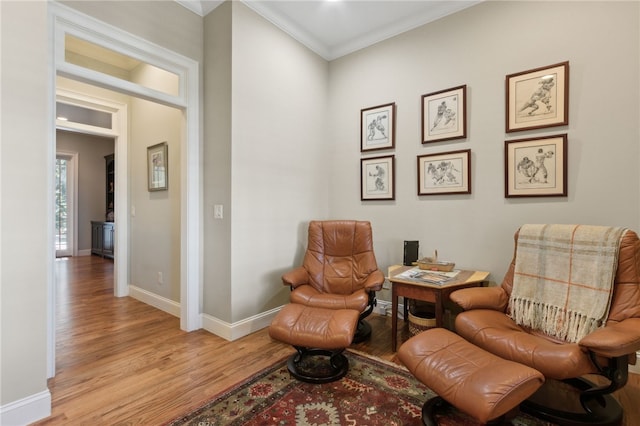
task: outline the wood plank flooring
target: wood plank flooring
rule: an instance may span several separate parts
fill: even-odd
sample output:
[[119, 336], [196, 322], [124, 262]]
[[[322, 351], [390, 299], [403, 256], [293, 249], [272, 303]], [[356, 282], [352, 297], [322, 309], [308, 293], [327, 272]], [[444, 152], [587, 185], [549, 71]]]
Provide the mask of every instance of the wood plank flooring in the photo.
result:
[[[56, 376], [48, 382], [52, 395], [52, 416], [37, 423], [43, 425], [95, 424], [100, 425], [157, 425], [165, 423], [203, 404], [212, 397], [293, 352], [290, 346], [271, 340], [265, 329], [230, 343], [203, 330], [187, 333], [179, 330], [179, 319], [129, 297], [113, 298], [113, 261], [91, 256], [56, 260], [57, 296]], [[395, 362], [395, 356], [390, 347], [390, 317], [373, 315], [368, 319], [374, 330], [371, 340], [352, 346], [356, 349]], [[626, 410], [625, 426], [640, 425], [640, 375], [632, 375], [629, 384], [616, 394]], [[407, 337], [407, 331], [400, 333], [401, 341]]]

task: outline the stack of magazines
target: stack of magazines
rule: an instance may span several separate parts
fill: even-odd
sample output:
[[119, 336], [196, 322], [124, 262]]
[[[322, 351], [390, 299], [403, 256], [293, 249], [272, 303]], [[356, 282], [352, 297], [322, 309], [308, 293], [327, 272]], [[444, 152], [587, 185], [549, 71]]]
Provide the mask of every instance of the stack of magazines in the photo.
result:
[[442, 284], [455, 278], [460, 271], [459, 270], [455, 270], [447, 272], [440, 271], [424, 270], [417, 268], [412, 268], [396, 276], [400, 278], [422, 282], [436, 284]]

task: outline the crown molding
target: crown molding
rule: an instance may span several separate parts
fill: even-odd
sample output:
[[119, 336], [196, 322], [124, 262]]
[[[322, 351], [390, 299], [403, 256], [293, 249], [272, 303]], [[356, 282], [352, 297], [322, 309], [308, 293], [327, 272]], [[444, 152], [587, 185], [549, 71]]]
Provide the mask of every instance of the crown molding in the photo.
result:
[[179, 4], [197, 14], [203, 17], [212, 11], [225, 1], [223, 0], [174, 0]]

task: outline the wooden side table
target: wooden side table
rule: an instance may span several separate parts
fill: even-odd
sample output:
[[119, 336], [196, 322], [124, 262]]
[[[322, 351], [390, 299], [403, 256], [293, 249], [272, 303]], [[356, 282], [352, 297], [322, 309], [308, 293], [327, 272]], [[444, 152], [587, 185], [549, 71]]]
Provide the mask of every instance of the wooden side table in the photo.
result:
[[443, 327], [444, 306], [445, 302], [449, 300], [449, 295], [454, 291], [462, 288], [483, 286], [490, 272], [464, 270], [460, 271], [456, 277], [450, 281], [442, 284], [433, 284], [397, 276], [412, 268], [411, 266], [404, 266], [396, 265], [388, 267], [388, 278], [392, 285], [392, 351], [396, 351], [397, 343], [397, 325], [398, 297], [402, 297], [430, 302], [435, 305], [435, 311], [436, 327]]

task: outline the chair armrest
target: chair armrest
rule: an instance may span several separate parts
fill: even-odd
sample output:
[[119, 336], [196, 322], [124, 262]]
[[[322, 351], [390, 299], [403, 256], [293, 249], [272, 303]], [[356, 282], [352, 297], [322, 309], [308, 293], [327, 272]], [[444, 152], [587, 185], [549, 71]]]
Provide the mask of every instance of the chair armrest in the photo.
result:
[[454, 291], [450, 295], [450, 299], [465, 310], [480, 309], [489, 309], [504, 312], [508, 303], [508, 297], [505, 291], [500, 287], [473, 287]]
[[378, 269], [371, 273], [367, 278], [364, 284], [364, 289], [365, 287], [366, 292], [375, 292], [381, 290], [385, 280], [384, 274]]
[[298, 267], [282, 275], [282, 280], [284, 285], [289, 286], [295, 288], [301, 285], [309, 283], [309, 276], [305, 268], [301, 267]]
[[618, 323], [610, 324], [591, 333], [579, 341], [579, 345], [588, 349], [598, 355], [609, 357], [618, 357], [634, 353], [640, 349], [640, 318], [629, 318]]

